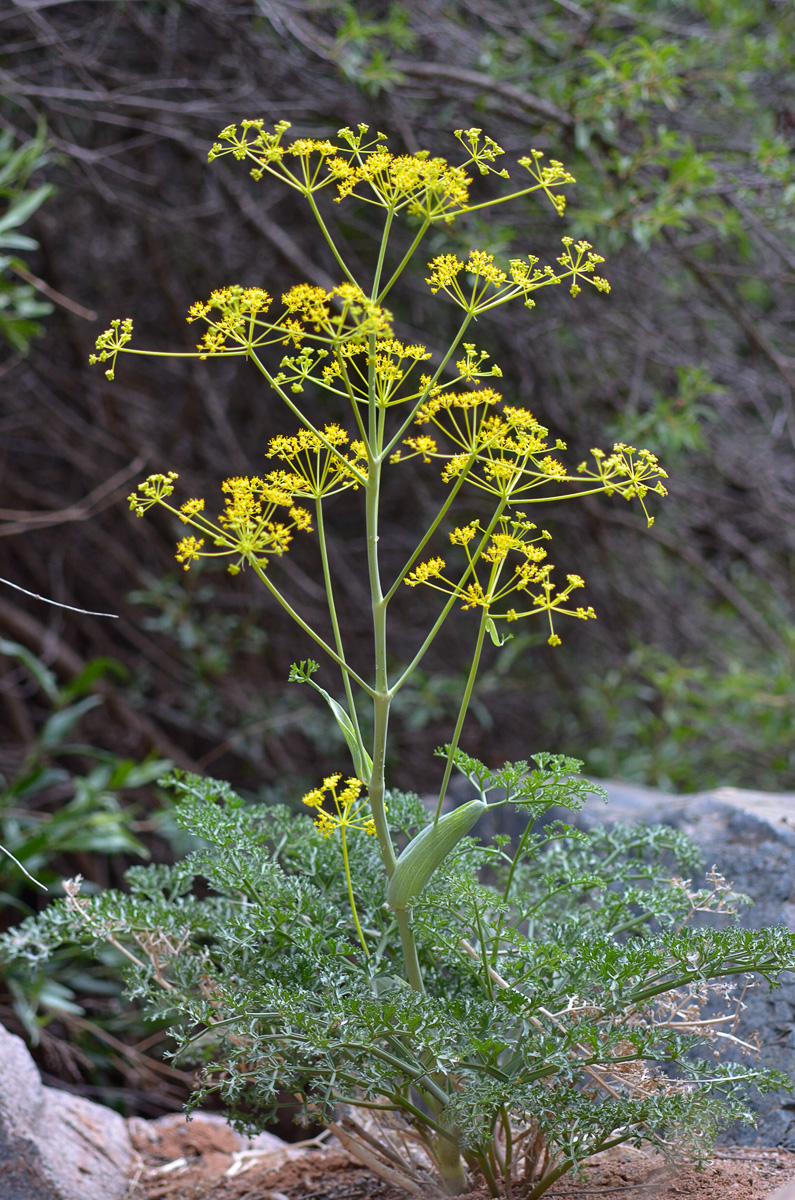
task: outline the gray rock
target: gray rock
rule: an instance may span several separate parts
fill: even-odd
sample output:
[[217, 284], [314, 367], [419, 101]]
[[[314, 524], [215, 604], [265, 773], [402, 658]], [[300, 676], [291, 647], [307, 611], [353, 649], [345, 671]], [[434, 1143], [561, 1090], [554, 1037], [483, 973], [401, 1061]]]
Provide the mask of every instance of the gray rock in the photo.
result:
[[774, 1193], [769, 1194], [766, 1200], [795, 1200], [795, 1181], [791, 1181]]
[[122, 1200], [126, 1192], [132, 1150], [124, 1119], [115, 1112], [77, 1096], [42, 1085], [38, 1071], [23, 1041], [0, 1026], [0, 1195], [3, 1200]]

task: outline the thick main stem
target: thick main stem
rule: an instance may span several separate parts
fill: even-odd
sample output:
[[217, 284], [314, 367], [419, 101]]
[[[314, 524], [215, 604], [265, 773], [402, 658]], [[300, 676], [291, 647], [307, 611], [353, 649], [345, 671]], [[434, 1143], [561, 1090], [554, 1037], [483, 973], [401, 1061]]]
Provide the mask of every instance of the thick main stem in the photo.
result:
[[373, 700], [374, 724], [372, 759], [373, 763], [369, 790], [370, 804], [385, 868], [389, 877], [394, 871], [396, 859], [386, 816], [385, 795], [385, 774], [386, 748], [391, 700], [388, 683], [386, 633], [386, 602], [382, 594], [378, 556], [378, 514], [381, 466], [371, 451], [366, 489], [366, 527], [368, 566], [372, 609], [375, 667], [375, 686], [372, 692]]

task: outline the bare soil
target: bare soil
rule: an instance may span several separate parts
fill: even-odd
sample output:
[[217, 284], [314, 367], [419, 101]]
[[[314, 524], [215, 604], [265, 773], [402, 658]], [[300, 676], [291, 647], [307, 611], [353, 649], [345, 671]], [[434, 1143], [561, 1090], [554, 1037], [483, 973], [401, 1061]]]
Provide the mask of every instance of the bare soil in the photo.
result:
[[[242, 1141], [228, 1126], [198, 1117], [187, 1124], [182, 1121], [163, 1126], [141, 1122], [130, 1129], [138, 1156], [130, 1187], [130, 1200], [396, 1200], [410, 1200], [406, 1193], [383, 1182], [335, 1145], [292, 1146], [272, 1140], [267, 1146], [241, 1151]], [[587, 1180], [563, 1179], [546, 1193], [544, 1200], [697, 1200], [766, 1200], [785, 1183], [795, 1179], [795, 1153], [777, 1149], [724, 1147], [718, 1150], [711, 1165], [701, 1172], [670, 1167], [658, 1155], [621, 1147], [601, 1156], [588, 1167]], [[481, 1186], [469, 1194], [468, 1200], [487, 1200], [487, 1192]]]

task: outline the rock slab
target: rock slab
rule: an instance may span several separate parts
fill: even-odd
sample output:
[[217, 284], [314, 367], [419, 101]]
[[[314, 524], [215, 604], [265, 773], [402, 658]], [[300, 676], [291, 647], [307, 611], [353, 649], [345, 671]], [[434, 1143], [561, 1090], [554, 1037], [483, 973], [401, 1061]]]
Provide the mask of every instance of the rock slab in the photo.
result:
[[80, 1097], [42, 1085], [36, 1066], [23, 1041], [0, 1026], [0, 1197], [4, 1200], [122, 1200], [126, 1192], [132, 1149], [125, 1121], [118, 1113]]

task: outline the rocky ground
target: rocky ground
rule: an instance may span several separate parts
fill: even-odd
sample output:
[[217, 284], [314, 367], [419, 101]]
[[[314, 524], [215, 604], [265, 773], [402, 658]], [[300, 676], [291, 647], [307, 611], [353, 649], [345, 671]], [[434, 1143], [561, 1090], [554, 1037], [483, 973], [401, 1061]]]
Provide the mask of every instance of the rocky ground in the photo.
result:
[[[180, 1118], [167, 1118], [160, 1122], [136, 1122], [131, 1126], [134, 1154], [129, 1200], [371, 1200], [408, 1200], [408, 1195], [370, 1173], [333, 1143], [292, 1146], [268, 1138], [251, 1149], [242, 1149], [241, 1139], [221, 1121], [197, 1119], [187, 1124]], [[784, 1184], [795, 1181], [795, 1152], [729, 1146], [719, 1149], [712, 1164], [702, 1172], [669, 1166], [656, 1155], [622, 1148], [601, 1156], [588, 1170], [587, 1180], [563, 1180], [546, 1193], [545, 1200], [690, 1200], [766, 1200]], [[470, 1194], [469, 1200], [486, 1200], [487, 1192], [480, 1188]]]

